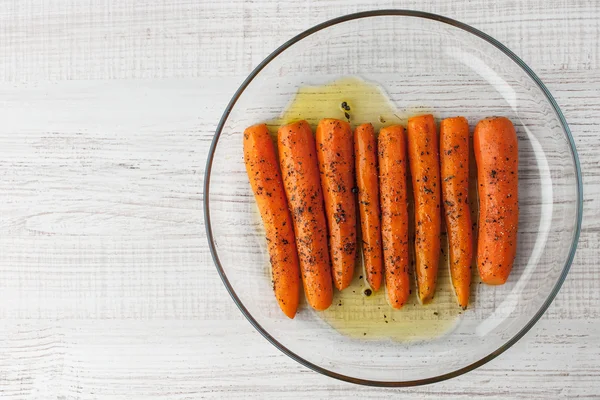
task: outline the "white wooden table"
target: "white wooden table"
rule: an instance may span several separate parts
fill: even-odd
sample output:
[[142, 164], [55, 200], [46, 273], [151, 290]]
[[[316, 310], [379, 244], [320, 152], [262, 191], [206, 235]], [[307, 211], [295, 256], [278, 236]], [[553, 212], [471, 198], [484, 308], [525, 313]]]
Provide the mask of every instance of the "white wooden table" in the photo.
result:
[[[190, 0], [42, 0], [34, 2], [4, 0], [0, 6], [0, 399], [261, 398], [423, 398], [446, 399], [499, 398], [595, 398], [600, 395], [600, 159], [600, 9], [595, 1], [532, 0], [528, 1], [374, 1], [318, 1], [284, 2], [265, 0], [204, 1]], [[204, 234], [201, 187], [205, 160], [214, 129], [230, 96], [253, 67], [283, 41], [318, 22], [350, 12], [391, 7], [419, 9], [446, 15], [477, 27], [507, 45], [536, 71], [557, 99], [570, 125], [581, 157], [585, 186], [584, 225], [576, 258], [564, 287], [542, 320], [512, 349], [478, 370], [446, 382], [412, 389], [378, 389], [356, 386], [321, 376], [292, 361], [265, 341], [241, 315], [226, 292], [213, 265]]]

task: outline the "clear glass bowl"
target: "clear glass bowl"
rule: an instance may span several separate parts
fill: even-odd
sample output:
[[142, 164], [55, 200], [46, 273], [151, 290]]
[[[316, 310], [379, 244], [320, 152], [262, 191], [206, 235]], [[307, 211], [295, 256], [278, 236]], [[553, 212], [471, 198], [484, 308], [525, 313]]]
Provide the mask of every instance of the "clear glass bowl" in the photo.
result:
[[[524, 62], [499, 42], [472, 27], [438, 15], [402, 10], [382, 10], [349, 15], [320, 24], [293, 38], [269, 55], [249, 76], [237, 91], [223, 114], [211, 146], [205, 175], [204, 204], [206, 230], [214, 261], [225, 285], [242, 312], [261, 334], [284, 353], [306, 366], [329, 376], [356, 383], [384, 386], [405, 386], [429, 383], [460, 375], [496, 357], [516, 342], [535, 324], [553, 300], [566, 276], [574, 256], [580, 230], [582, 211], [582, 185], [580, 167], [573, 139], [562, 113], [546, 87]], [[326, 83], [345, 76], [355, 76], [380, 84], [400, 111], [430, 110], [437, 119], [458, 115], [465, 115], [471, 124], [488, 115], [505, 115], [515, 123], [519, 140], [520, 210], [518, 254], [509, 282], [502, 286], [475, 285], [471, 306], [461, 314], [432, 312], [441, 306], [412, 306], [423, 311], [393, 314], [397, 324], [404, 316], [417, 328], [425, 322], [449, 323], [446, 332], [429, 338], [402, 340], [349, 334], [335, 325], [354, 315], [356, 320], [375, 312], [391, 314], [391, 310], [374, 311], [375, 305], [358, 292], [353, 308], [334, 314], [334, 320], [310, 309], [304, 301], [295, 320], [290, 320], [279, 310], [271, 288], [269, 261], [262, 226], [244, 168], [242, 148], [242, 132], [247, 126], [276, 118], [286, 107], [300, 86]]]

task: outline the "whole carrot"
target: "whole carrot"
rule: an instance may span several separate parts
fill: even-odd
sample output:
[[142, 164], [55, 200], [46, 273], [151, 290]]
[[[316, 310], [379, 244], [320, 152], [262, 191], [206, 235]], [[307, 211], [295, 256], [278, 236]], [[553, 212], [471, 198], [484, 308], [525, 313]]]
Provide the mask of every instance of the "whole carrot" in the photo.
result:
[[511, 271], [516, 254], [519, 212], [518, 199], [518, 146], [516, 133], [513, 125], [510, 120], [504, 117], [492, 117], [480, 121], [476, 126], [474, 134], [474, 150], [478, 171], [479, 219], [479, 225], [477, 251], [477, 264], [480, 276], [484, 283], [496, 285], [505, 283]]
[[251, 126], [246, 129], [243, 136], [244, 158], [248, 176], [261, 216], [265, 228], [267, 244], [272, 268], [272, 278], [275, 295], [281, 309], [289, 318], [294, 318], [299, 303], [300, 283], [299, 263], [291, 218], [273, 142], [265, 124]]
[[329, 230], [329, 242], [333, 279], [336, 289], [342, 290], [350, 285], [353, 276], [356, 258], [356, 205], [353, 191], [354, 187], [354, 157], [352, 132], [350, 126], [347, 122], [334, 119], [324, 119], [319, 122], [316, 132], [317, 153], [326, 214]]
[[383, 276], [381, 233], [381, 213], [379, 201], [379, 193], [377, 149], [377, 144], [373, 126], [369, 123], [360, 125], [355, 129], [354, 140], [357, 185], [358, 189], [358, 199], [362, 236], [362, 245], [367, 283], [376, 291], [380, 288]]
[[301, 272], [306, 296], [309, 303], [314, 309], [323, 310], [329, 307], [332, 301], [332, 283], [330, 261], [328, 253], [326, 224], [314, 137], [310, 127], [305, 120], [279, 127], [278, 134], [278, 147], [283, 180], [286, 194], [292, 213]]
[[463, 117], [445, 118], [440, 125], [440, 152], [441, 178], [443, 205], [445, 213], [445, 219], [449, 242], [450, 270], [452, 282], [459, 306], [466, 310], [469, 301], [471, 277], [471, 264], [473, 251], [471, 217], [468, 197], [469, 183], [469, 128], [467, 120]]
[[419, 298], [422, 303], [426, 303], [432, 300], [436, 287], [440, 248], [440, 232], [441, 228], [440, 209], [440, 181], [438, 143], [435, 122], [431, 114], [410, 118], [408, 122], [408, 153], [414, 193], [415, 209], [415, 250], [416, 268]]
[[394, 308], [401, 308], [407, 301], [410, 291], [410, 286], [408, 270], [409, 262], [408, 235], [408, 209], [406, 193], [407, 185], [406, 140], [404, 128], [398, 124], [380, 130], [378, 142], [382, 220], [381, 222], [386, 290], [390, 305]]

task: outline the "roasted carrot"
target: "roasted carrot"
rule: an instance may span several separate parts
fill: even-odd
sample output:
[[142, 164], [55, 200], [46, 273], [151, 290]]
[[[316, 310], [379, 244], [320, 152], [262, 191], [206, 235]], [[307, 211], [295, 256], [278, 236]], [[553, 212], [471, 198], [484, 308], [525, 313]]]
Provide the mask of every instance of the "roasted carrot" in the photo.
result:
[[463, 117], [445, 118], [440, 125], [440, 156], [442, 195], [446, 226], [449, 242], [450, 273], [452, 282], [459, 306], [466, 310], [469, 301], [471, 277], [471, 264], [473, 252], [472, 229], [468, 196], [469, 186], [469, 128], [467, 120]]
[[289, 318], [294, 318], [299, 303], [300, 283], [299, 263], [291, 217], [273, 142], [265, 124], [258, 124], [246, 129], [243, 136], [244, 158], [248, 176], [258, 207], [265, 228], [267, 244], [272, 268], [272, 278], [275, 295], [281, 309]]
[[292, 214], [301, 271], [305, 292], [308, 302], [314, 309], [323, 310], [329, 307], [332, 301], [332, 284], [331, 269], [327, 243], [327, 230], [314, 136], [310, 127], [305, 120], [279, 127], [278, 134], [278, 148], [285, 191]]
[[347, 122], [334, 119], [324, 119], [319, 122], [316, 131], [316, 141], [320, 175], [325, 207], [325, 211], [329, 230], [329, 243], [333, 282], [338, 291], [348, 287], [352, 280], [356, 258], [356, 205], [354, 193], [354, 156], [352, 130]]
[[362, 246], [366, 278], [368, 283], [376, 292], [381, 286], [383, 270], [381, 235], [381, 214], [379, 200], [378, 163], [377, 157], [377, 144], [373, 126], [369, 122], [355, 128], [354, 141], [357, 185], [362, 237]]
[[408, 122], [408, 155], [413, 186], [415, 207], [415, 258], [419, 300], [423, 303], [431, 301], [435, 292], [437, 277], [440, 249], [440, 232], [441, 228], [440, 207], [440, 190], [438, 142], [435, 123], [432, 114], [411, 117]]
[[401, 308], [407, 301], [410, 291], [410, 286], [408, 270], [409, 262], [408, 235], [408, 209], [406, 193], [407, 185], [406, 138], [404, 128], [398, 124], [380, 130], [378, 141], [378, 146], [380, 177], [380, 192], [382, 216], [381, 224], [386, 288], [388, 301], [393, 308]]
[[493, 285], [504, 284], [509, 276], [516, 255], [519, 212], [518, 199], [518, 145], [515, 129], [510, 120], [504, 117], [492, 117], [480, 121], [476, 126], [474, 134], [474, 150], [478, 171], [479, 221], [477, 252], [477, 265], [482, 282]]

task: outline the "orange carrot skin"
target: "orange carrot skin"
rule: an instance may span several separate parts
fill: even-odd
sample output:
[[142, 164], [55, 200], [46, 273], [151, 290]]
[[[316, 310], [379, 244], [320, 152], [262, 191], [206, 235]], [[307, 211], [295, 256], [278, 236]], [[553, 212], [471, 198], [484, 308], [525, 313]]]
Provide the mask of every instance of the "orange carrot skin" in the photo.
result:
[[493, 285], [505, 284], [512, 269], [517, 249], [517, 235], [519, 214], [518, 197], [518, 143], [515, 129], [511, 121], [504, 117], [492, 117], [480, 121], [476, 126], [474, 134], [474, 150], [478, 171], [479, 221], [477, 252], [477, 265], [482, 282]]
[[265, 124], [250, 126], [245, 130], [243, 142], [245, 163], [248, 176], [266, 232], [266, 237], [272, 270], [273, 285], [276, 298], [281, 309], [289, 318], [294, 318], [298, 307], [300, 291], [300, 279], [299, 264], [291, 216], [288, 205], [273, 142]]
[[411, 117], [408, 122], [408, 153], [414, 193], [415, 209], [415, 257], [419, 299], [424, 304], [429, 302], [433, 299], [436, 287], [440, 248], [440, 234], [441, 228], [440, 205], [441, 198], [440, 191], [440, 181], [438, 141], [435, 123], [432, 114]]
[[381, 213], [379, 201], [379, 192], [377, 142], [373, 126], [369, 123], [360, 125], [355, 129], [354, 140], [357, 185], [358, 189], [358, 200], [361, 224], [363, 254], [365, 266], [366, 279], [372, 289], [378, 291], [382, 283], [383, 273], [381, 231]]
[[331, 305], [333, 295], [330, 260], [328, 255], [326, 221], [316, 152], [315, 141], [311, 128], [305, 120], [279, 127], [278, 134], [278, 146], [282, 175], [286, 194], [292, 214], [303, 284], [308, 303], [316, 310], [325, 310]]
[[332, 268], [333, 283], [338, 290], [342, 290], [350, 285], [353, 276], [356, 259], [356, 205], [354, 193], [354, 155], [352, 130], [347, 122], [334, 119], [324, 119], [319, 122], [316, 131], [316, 140], [318, 161], [325, 206], [325, 211], [329, 229], [329, 243]]
[[381, 218], [385, 279], [388, 301], [393, 308], [400, 309], [406, 302], [410, 292], [410, 284], [408, 271], [409, 265], [408, 230], [408, 207], [406, 194], [407, 186], [406, 138], [404, 129], [400, 124], [380, 129], [378, 141], [378, 147], [380, 178]]
[[466, 310], [469, 301], [471, 278], [471, 264], [473, 253], [472, 229], [468, 196], [469, 186], [469, 127], [466, 118], [462, 117], [445, 118], [440, 125], [440, 159], [442, 194], [445, 219], [449, 242], [450, 270], [452, 282], [459, 306]]

